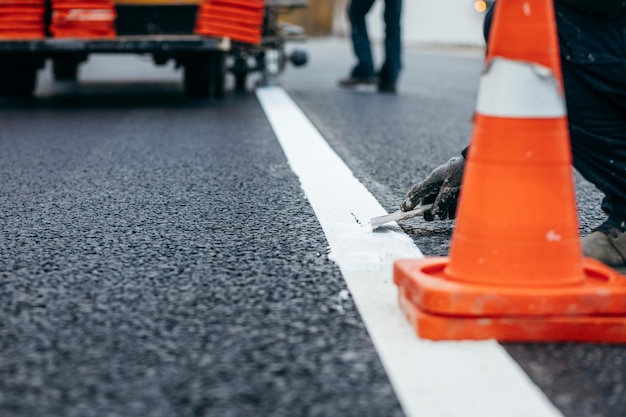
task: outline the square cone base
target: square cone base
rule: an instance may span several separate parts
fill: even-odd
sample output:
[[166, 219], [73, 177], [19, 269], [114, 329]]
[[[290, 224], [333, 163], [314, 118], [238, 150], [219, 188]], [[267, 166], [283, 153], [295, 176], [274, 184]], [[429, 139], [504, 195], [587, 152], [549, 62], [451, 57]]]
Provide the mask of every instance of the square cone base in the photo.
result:
[[[583, 292], [578, 287], [574, 297], [587, 304], [581, 310], [589, 310], [590, 306], [594, 306], [595, 313], [577, 311], [577, 306], [570, 305], [558, 313], [554, 307], [550, 307], [550, 296], [543, 297], [544, 306], [551, 314], [538, 313], [532, 314], [511, 313], [507, 308], [502, 309], [506, 314], [476, 312], [472, 314], [447, 313], [445, 304], [456, 295], [472, 285], [448, 281], [427, 275], [445, 270], [448, 258], [428, 258], [417, 260], [397, 261], [394, 270], [394, 280], [399, 288], [398, 303], [419, 337], [432, 340], [481, 340], [492, 339], [508, 342], [578, 342], [626, 344], [626, 306], [622, 291], [626, 278], [610, 268], [590, 259], [584, 259], [585, 272], [592, 281], [613, 282], [617, 295], [612, 294], [610, 284], [601, 289], [596, 285], [583, 285]], [[506, 297], [497, 293], [498, 287], [487, 289], [483, 286], [478, 286], [481, 294], [475, 301], [478, 306], [481, 300], [496, 299], [496, 305], [506, 306]], [[427, 300], [427, 304], [436, 306], [438, 297], [428, 293], [437, 286], [448, 294], [436, 311], [425, 309], [421, 301]], [[543, 289], [526, 288], [529, 303], [536, 303], [542, 298], [536, 294]], [[420, 286], [421, 281], [427, 282], [426, 286]], [[555, 290], [562, 294], [564, 288]], [[514, 304], [523, 301], [518, 298]], [[520, 294], [519, 287], [514, 293]]]

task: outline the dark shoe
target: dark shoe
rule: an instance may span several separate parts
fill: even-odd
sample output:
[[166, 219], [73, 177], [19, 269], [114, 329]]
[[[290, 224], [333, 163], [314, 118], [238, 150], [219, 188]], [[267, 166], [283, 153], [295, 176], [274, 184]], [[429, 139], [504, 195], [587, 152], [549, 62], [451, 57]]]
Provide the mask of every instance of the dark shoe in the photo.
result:
[[355, 77], [351, 76], [346, 78], [342, 79], [338, 82], [339, 86], [345, 88], [353, 88], [360, 85], [375, 85], [378, 81], [376, 77]]
[[379, 84], [378, 87], [378, 92], [383, 93], [392, 94], [396, 94], [397, 92], [396, 85], [394, 84]]
[[587, 257], [593, 258], [621, 272], [626, 272], [626, 222], [623, 222], [618, 226], [605, 222], [597, 228], [590, 234], [582, 239], [583, 254]]

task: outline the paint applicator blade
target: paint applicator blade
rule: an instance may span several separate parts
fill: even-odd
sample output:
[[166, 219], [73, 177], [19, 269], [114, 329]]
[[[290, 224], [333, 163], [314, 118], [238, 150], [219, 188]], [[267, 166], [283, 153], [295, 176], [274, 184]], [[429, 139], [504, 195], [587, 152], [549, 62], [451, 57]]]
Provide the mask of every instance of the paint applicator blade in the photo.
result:
[[383, 225], [391, 222], [395, 222], [408, 219], [419, 215], [430, 208], [433, 205], [429, 204], [414, 209], [409, 211], [404, 211], [398, 210], [392, 213], [383, 216], [375, 217], [370, 220], [370, 225], [373, 230]]

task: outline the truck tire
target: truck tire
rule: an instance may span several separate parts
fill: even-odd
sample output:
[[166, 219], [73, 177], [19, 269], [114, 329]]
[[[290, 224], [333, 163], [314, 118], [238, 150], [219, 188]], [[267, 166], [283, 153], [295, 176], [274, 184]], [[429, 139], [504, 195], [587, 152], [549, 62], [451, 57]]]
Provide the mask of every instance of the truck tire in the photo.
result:
[[236, 72], [238, 73], [234, 73], [235, 84], [235, 88], [237, 92], [242, 92], [246, 91], [247, 85], [247, 76], [248, 74], [244, 72]]
[[197, 98], [203, 98], [210, 97], [213, 82], [212, 82], [211, 57], [208, 55], [200, 55], [187, 58], [184, 63], [184, 86], [187, 96]]
[[78, 75], [78, 63], [76, 62], [66, 60], [56, 59], [53, 62], [53, 74], [56, 81], [77, 81]]
[[36, 85], [38, 68], [34, 66], [26, 65], [25, 66], [7, 67], [0, 67], [0, 96], [23, 98], [29, 98], [33, 96]]
[[219, 98], [223, 97], [225, 93], [225, 89], [226, 65], [226, 54], [223, 52], [215, 52], [212, 54], [211, 65], [211, 70], [212, 74], [211, 79], [213, 83], [213, 89], [215, 97]]
[[245, 57], [240, 54], [234, 57], [234, 62], [230, 70], [234, 77], [235, 85], [235, 90], [239, 92], [245, 91], [247, 86], [247, 79], [249, 70], [247, 62]]

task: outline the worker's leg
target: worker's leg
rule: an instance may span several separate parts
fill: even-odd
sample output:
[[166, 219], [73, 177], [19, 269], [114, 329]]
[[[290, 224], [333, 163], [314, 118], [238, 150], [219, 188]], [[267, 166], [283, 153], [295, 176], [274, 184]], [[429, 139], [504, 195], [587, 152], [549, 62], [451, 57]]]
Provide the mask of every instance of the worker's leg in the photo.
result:
[[351, 26], [351, 35], [354, 52], [358, 62], [351, 72], [352, 77], [362, 78], [373, 77], [375, 76], [374, 66], [372, 52], [365, 19], [367, 14], [370, 10], [375, 0], [352, 0], [349, 6], [348, 13]]
[[[596, 17], [579, 12], [575, 9], [555, 3], [560, 46], [562, 68], [574, 162], [578, 171], [606, 195], [601, 207], [614, 218], [626, 218], [626, 44], [624, 36], [626, 25], [626, 15], [613, 19]], [[493, 11], [491, 10], [485, 19], [485, 35], [488, 39]]]
[[386, 34], [385, 39], [385, 61], [379, 73], [380, 81], [380, 86], [395, 86], [401, 69], [402, 64], [401, 59], [402, 55], [401, 34], [401, 24], [402, 0], [385, 0], [385, 8], [384, 17]]
[[559, 6], [557, 10], [557, 16], [566, 99], [568, 106], [568, 115], [575, 168], [606, 195], [601, 206], [609, 215], [609, 221], [616, 224], [626, 221], [626, 42], [624, 36], [626, 25], [626, 16], [610, 19], [603, 19], [575, 12], [566, 6]]
[[[601, 207], [608, 215], [608, 219], [594, 233], [582, 239], [584, 254], [616, 267], [626, 267], [626, 40], [624, 36], [626, 25], [626, 15], [610, 18], [603, 18], [584, 13], [556, 2], [555, 7], [564, 86], [567, 106], [574, 165], [582, 175], [605, 194]], [[485, 34], [488, 38], [492, 15], [491, 10], [485, 21]]]
[[568, 104], [568, 115], [575, 168], [605, 194], [601, 207], [608, 215], [608, 219], [582, 240], [584, 254], [626, 272], [626, 41], [624, 36], [626, 25], [626, 15], [608, 20], [573, 12], [563, 6], [557, 9], [557, 16], [566, 99]]

